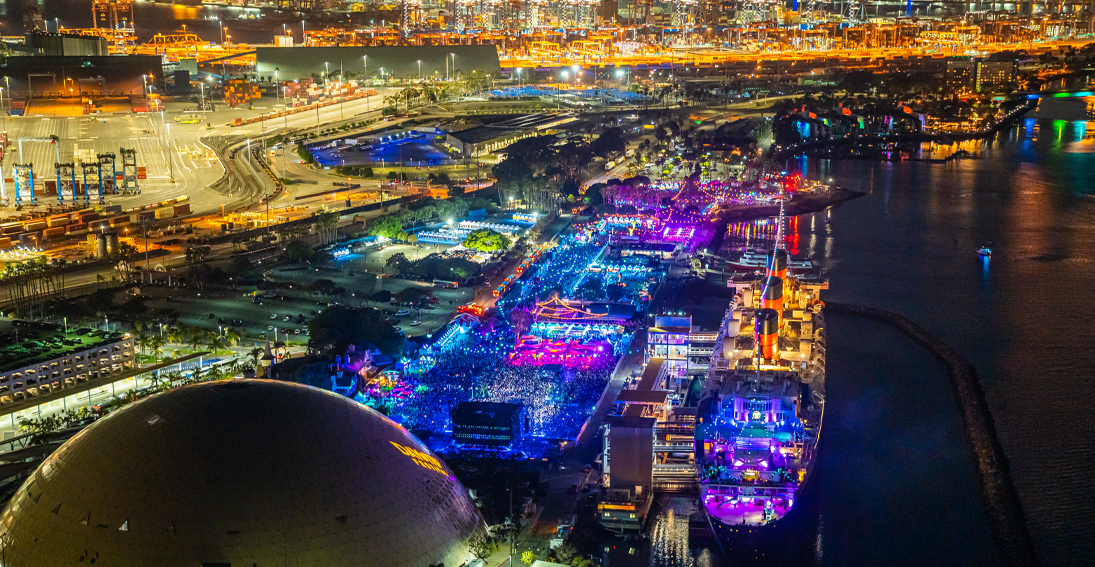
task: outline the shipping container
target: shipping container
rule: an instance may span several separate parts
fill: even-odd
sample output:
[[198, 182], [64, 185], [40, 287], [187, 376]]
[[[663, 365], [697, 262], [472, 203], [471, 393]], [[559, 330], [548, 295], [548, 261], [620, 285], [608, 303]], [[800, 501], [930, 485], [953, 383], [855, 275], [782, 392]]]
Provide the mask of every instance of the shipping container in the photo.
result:
[[43, 238], [47, 240], [62, 238], [65, 236], [65, 227], [55, 227], [53, 228], [48, 228], [43, 231]]
[[48, 218], [47, 221], [49, 227], [63, 227], [71, 223], [70, 217], [66, 214], [67, 215], [55, 215]]
[[39, 231], [44, 229], [48, 226], [45, 221], [40, 219], [36, 219], [31, 221], [26, 222], [24, 226], [27, 233], [28, 232], [32, 232]]
[[39, 246], [41, 243], [42, 236], [40, 232], [36, 232], [32, 233], [24, 233], [19, 236], [19, 241], [21, 245], [26, 246]]
[[173, 212], [174, 216], [180, 216], [190, 214], [191, 210], [191, 206], [188, 202], [187, 204], [175, 205], [173, 208]]
[[121, 207], [118, 205], [109, 205], [101, 207], [101, 214], [105, 215], [114, 214], [121, 212]]
[[100, 219], [101, 215], [96, 212], [86, 212], [82, 211], [78, 213], [78, 221], [85, 224]]
[[74, 224], [70, 224], [65, 227], [67, 234], [72, 234], [88, 230], [88, 224], [84, 223], [78, 223]]
[[89, 226], [89, 230], [96, 232], [103, 232], [111, 226], [109, 220], [98, 220], [93, 222]]
[[140, 211], [137, 216], [137, 223], [146, 222], [155, 220], [156, 216], [154, 211]]
[[171, 218], [174, 214], [174, 210], [171, 208], [161, 208], [156, 210], [154, 214], [156, 219], [162, 219]]
[[7, 223], [0, 226], [0, 234], [7, 235], [16, 234], [24, 231], [22, 223], [16, 222], [14, 223]]
[[126, 225], [131, 223], [131, 217], [127, 215], [122, 215], [110, 219], [110, 225], [114, 227]]
[[0, 237], [0, 250], [4, 249], [8, 249], [12, 247], [11, 237]]

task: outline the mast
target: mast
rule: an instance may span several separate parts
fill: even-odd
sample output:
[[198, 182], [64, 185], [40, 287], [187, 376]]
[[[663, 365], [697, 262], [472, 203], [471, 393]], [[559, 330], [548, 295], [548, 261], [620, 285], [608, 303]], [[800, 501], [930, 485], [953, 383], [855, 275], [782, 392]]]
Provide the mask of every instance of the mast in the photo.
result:
[[785, 211], [784, 208], [784, 194], [782, 182], [779, 187], [779, 213], [775, 246], [776, 251], [782, 249], [784, 240]]

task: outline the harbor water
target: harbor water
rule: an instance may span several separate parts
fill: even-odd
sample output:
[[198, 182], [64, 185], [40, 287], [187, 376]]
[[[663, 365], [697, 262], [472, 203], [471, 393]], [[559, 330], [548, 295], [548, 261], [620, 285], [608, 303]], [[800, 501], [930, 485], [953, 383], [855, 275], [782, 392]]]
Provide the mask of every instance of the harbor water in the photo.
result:
[[[1038, 554], [1044, 566], [1090, 565], [1095, 553], [1095, 487], [1085, 476], [1095, 465], [1095, 415], [1086, 408], [1095, 395], [1094, 304], [1085, 296], [1095, 277], [1095, 123], [1026, 120], [991, 143], [962, 146], [982, 158], [944, 163], [805, 160], [794, 163], [807, 175], [869, 194], [826, 211], [800, 217], [789, 237], [830, 279], [827, 299], [899, 311], [943, 340], [977, 366]], [[836, 314], [827, 317], [827, 405], [817, 467], [786, 527], [802, 533], [768, 559], [772, 565], [871, 566], [905, 565], [990, 566], [1001, 564], [981, 504], [977, 478], [946, 369], [927, 352], [893, 328], [874, 321]], [[650, 549], [616, 565], [686, 567], [718, 550], [705, 539], [691, 542], [689, 556], [657, 551], [664, 539], [650, 537]], [[663, 507], [652, 520], [652, 525], [664, 525], [668, 512]], [[978, 257], [976, 250], [985, 244], [992, 249], [991, 259]], [[691, 509], [673, 509], [675, 522]]]
[[[168, 34], [187, 32], [198, 34], [203, 40], [222, 43], [221, 28], [223, 24], [233, 43], [272, 44], [274, 34], [289, 33], [299, 44], [302, 36], [301, 20], [305, 20], [305, 30], [316, 30], [331, 24], [351, 20], [362, 23], [363, 14], [320, 12], [305, 14], [239, 6], [191, 5], [150, 2], [134, 2], [134, 19], [138, 42], [144, 42], [157, 33]], [[49, 32], [55, 32], [59, 27], [69, 29], [90, 28], [93, 24], [91, 3], [74, 0], [41, 0], [41, 14]], [[22, 3], [18, 2], [2, 2], [0, 6], [0, 23], [5, 35], [20, 35], [23, 29]]]
[[[949, 344], [978, 368], [1035, 545], [1043, 565], [1089, 565], [1095, 554], [1095, 486], [1085, 477], [1095, 464], [1095, 418], [1086, 406], [1095, 394], [1095, 330], [1091, 327], [1095, 306], [1085, 295], [1095, 280], [1095, 183], [1095, 134], [1092, 123], [1025, 120], [993, 142], [966, 148], [985, 157], [936, 165], [922, 162], [804, 161], [801, 165], [811, 174], [871, 194], [834, 209], [827, 227], [824, 218], [801, 223], [806, 250], [830, 277], [832, 299], [889, 309], [906, 315]], [[844, 380], [849, 361], [856, 375], [873, 372], [884, 397], [899, 391], [910, 399], [892, 407], [891, 423], [903, 423], [886, 457], [885, 448], [860, 446], [859, 450], [879, 453], [868, 485], [892, 495], [889, 517], [878, 519], [896, 530], [891, 545], [946, 554], [931, 558], [931, 564], [985, 564], [968, 556], [985, 522], [963, 508], [977, 503], [971, 458], [960, 464], [938, 441], [961, 440], [953, 398], [939, 364], [925, 357], [923, 364], [898, 363], [919, 348], [894, 332], [884, 332], [876, 323], [835, 319], [829, 323], [829, 399], [835, 411], [847, 406], [871, 413], [880, 408], [864, 400], [837, 399], [846, 387], [852, 395], [861, 387]], [[832, 412], [824, 435], [838, 442], [841, 430], [856, 430], [859, 413]], [[914, 454], [920, 459], [955, 462], [929, 475], [907, 474], [921, 465], [908, 459]], [[935, 507], [923, 527], [906, 526], [903, 511]], [[852, 353], [877, 353], [874, 370], [846, 357]], [[834, 493], [836, 478], [822, 476], [821, 496]], [[823, 535], [833, 535], [833, 517], [823, 508]], [[861, 553], [842, 564], [877, 564]], [[982, 244], [992, 248], [991, 259], [975, 255]], [[937, 397], [914, 390], [920, 386], [936, 389]], [[870, 525], [862, 519], [848, 522], [862, 529]], [[940, 453], [924, 453], [923, 448], [940, 445]], [[829, 471], [835, 457], [822, 452]]]

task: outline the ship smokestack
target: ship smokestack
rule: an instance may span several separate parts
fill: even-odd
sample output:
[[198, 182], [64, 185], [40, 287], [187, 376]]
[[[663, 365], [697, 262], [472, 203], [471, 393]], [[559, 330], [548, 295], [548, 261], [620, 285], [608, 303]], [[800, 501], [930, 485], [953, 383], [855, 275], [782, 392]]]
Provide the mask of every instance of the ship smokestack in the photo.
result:
[[778, 350], [778, 338], [779, 314], [775, 310], [767, 308], [757, 310], [755, 318], [755, 339], [762, 359], [777, 360], [779, 355]]
[[766, 269], [766, 277], [777, 277], [783, 280], [786, 279], [788, 260], [787, 254], [785, 250], [776, 248], [767, 254]]
[[778, 314], [782, 315], [784, 302], [783, 300], [784, 294], [784, 282], [780, 277], [773, 276], [763, 279], [763, 284], [761, 304], [762, 308], [775, 310]]

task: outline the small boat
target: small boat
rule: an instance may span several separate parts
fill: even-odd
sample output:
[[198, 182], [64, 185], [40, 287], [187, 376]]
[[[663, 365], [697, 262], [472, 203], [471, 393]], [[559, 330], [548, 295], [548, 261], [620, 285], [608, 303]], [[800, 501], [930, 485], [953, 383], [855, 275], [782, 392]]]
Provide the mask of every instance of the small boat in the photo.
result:
[[986, 257], [991, 257], [992, 253], [991, 249], [987, 247], [982, 247], [976, 251], [979, 256]]

